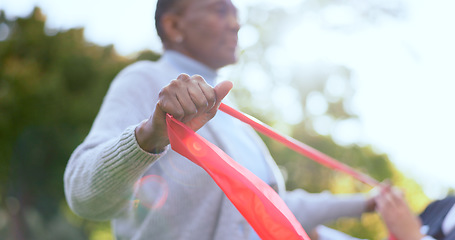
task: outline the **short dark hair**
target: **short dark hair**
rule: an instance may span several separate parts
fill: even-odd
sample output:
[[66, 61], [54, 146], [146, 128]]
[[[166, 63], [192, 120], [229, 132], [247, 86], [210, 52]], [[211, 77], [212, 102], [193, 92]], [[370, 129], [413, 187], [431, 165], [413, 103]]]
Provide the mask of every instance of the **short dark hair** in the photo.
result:
[[165, 39], [166, 39], [164, 31], [161, 25], [161, 19], [164, 14], [169, 12], [181, 1], [186, 1], [184, 0], [158, 0], [157, 2], [155, 14], [155, 25], [158, 35], [163, 43]]

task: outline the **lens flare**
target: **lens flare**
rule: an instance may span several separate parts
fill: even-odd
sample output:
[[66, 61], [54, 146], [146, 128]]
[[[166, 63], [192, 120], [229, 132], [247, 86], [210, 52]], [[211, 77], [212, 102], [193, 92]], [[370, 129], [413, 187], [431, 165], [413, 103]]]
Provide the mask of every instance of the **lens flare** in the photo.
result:
[[136, 182], [135, 187], [136, 191], [135, 200], [133, 201], [133, 205], [136, 209], [140, 205], [145, 207], [149, 209], [158, 209], [162, 207], [165, 203], [167, 199], [169, 190], [166, 181], [161, 177], [157, 175], [147, 175], [142, 178]]
[[188, 150], [195, 156], [200, 157], [205, 155], [206, 153], [206, 151], [203, 146], [197, 139], [189, 137], [190, 138], [186, 138], [184, 141], [186, 145]]

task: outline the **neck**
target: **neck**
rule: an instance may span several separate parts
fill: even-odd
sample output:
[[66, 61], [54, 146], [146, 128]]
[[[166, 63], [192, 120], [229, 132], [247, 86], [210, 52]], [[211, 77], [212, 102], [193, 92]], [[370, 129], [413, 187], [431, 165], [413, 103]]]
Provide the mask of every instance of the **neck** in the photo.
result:
[[220, 66], [215, 62], [206, 62], [197, 57], [197, 54], [194, 54], [187, 50], [181, 45], [183, 44], [177, 44], [171, 43], [170, 45], [169, 43], [165, 49], [165, 50], [169, 50], [177, 52], [186, 56], [187, 57], [192, 59], [202, 64], [203, 64], [209, 68], [214, 71], [218, 71], [221, 68], [225, 66], [225, 65]]
[[167, 49], [163, 55], [163, 59], [169, 62], [181, 73], [185, 73], [191, 76], [197, 74], [202, 76], [210, 85], [214, 86], [217, 75], [216, 71], [205, 64], [198, 61], [178, 51]]

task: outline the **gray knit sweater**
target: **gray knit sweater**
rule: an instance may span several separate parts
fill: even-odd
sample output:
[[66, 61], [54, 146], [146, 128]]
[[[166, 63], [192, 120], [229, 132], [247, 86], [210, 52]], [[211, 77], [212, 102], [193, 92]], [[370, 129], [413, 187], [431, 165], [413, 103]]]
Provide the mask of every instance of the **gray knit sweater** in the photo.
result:
[[[122, 71], [113, 81], [89, 134], [73, 153], [67, 165], [64, 177], [65, 192], [68, 204], [75, 213], [84, 218], [96, 220], [111, 220], [116, 239], [211, 240], [249, 239], [251, 228], [219, 188], [204, 170], [168, 148], [162, 154], [151, 154], [142, 150], [137, 143], [134, 131], [137, 125], [153, 114], [160, 89], [181, 73], [199, 74], [213, 83], [216, 73], [203, 65], [176, 52], [166, 51], [162, 58], [157, 62], [144, 61], [133, 64]], [[251, 128], [235, 121], [219, 113], [197, 133], [222, 149], [235, 160], [242, 164], [252, 163], [247, 168], [255, 172], [254, 165], [263, 169], [257, 173], [263, 175], [264, 180], [278, 191], [291, 210], [307, 231], [322, 223], [344, 216], [360, 216], [365, 209], [365, 197], [361, 195], [335, 196], [328, 193], [310, 194], [302, 190], [286, 191], [281, 173], [263, 143]], [[225, 130], [236, 131], [236, 137]]]

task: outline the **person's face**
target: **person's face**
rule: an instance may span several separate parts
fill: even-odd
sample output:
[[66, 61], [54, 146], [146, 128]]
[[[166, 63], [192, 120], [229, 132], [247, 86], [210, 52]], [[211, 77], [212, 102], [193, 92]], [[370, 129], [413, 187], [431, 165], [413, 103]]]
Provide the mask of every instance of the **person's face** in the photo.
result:
[[237, 10], [230, 0], [190, 0], [179, 18], [180, 31], [183, 38], [181, 45], [183, 53], [201, 62], [214, 69], [217, 69], [230, 64], [235, 63], [237, 59], [236, 52], [237, 43], [238, 39], [237, 34], [240, 28], [237, 18]]

